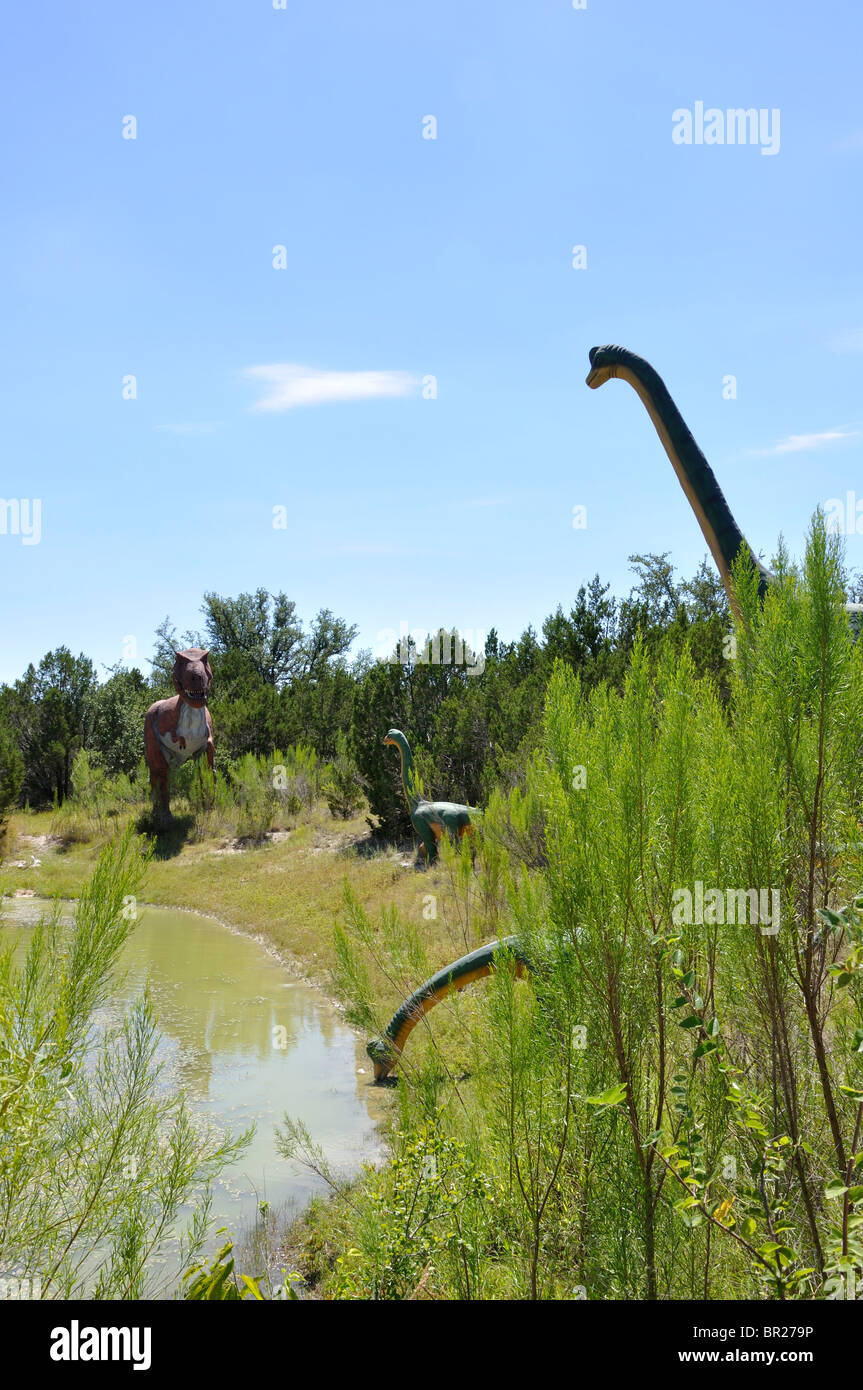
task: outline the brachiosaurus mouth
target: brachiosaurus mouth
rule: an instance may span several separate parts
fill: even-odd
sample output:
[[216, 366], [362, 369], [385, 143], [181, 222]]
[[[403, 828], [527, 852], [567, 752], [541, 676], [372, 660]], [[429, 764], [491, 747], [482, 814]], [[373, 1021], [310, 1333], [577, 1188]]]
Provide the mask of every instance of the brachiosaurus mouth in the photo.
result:
[[626, 350], [610, 346], [595, 346], [589, 350], [590, 370], [586, 378], [586, 384], [593, 389], [601, 385], [610, 378], [617, 376], [619, 363], [615, 358]]

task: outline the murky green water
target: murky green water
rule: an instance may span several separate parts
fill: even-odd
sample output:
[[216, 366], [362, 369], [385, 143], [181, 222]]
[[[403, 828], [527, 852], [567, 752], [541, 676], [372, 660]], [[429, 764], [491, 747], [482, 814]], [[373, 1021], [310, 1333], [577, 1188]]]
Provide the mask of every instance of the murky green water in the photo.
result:
[[[357, 1073], [363, 1062], [356, 1038], [320, 993], [291, 977], [265, 948], [248, 936], [232, 932], [213, 919], [162, 909], [145, 909], [119, 961], [122, 979], [111, 1005], [118, 1013], [149, 984], [162, 1036], [167, 1086], [184, 1086], [192, 1108], [221, 1127], [240, 1131], [255, 1122], [256, 1136], [238, 1164], [225, 1171], [213, 1190], [213, 1222], [239, 1236], [253, 1225], [260, 1202], [269, 1202], [272, 1213], [300, 1207], [325, 1185], [309, 1171], [278, 1156], [273, 1131], [285, 1112], [302, 1119], [336, 1171], [354, 1174], [362, 1161], [377, 1156], [379, 1149], [369, 1108], [371, 1076]], [[18, 899], [4, 902], [5, 929], [26, 938], [26, 923], [37, 919], [43, 905], [36, 900]]]

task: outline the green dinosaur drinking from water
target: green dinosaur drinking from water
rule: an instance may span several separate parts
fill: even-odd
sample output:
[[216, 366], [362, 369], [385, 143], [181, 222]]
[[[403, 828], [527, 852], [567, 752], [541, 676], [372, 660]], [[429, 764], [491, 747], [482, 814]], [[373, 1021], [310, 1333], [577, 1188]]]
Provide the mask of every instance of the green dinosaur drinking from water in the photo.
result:
[[384, 740], [384, 746], [392, 745], [398, 748], [401, 762], [402, 784], [413, 827], [420, 838], [429, 865], [437, 860], [438, 842], [446, 833], [456, 840], [472, 832], [472, 820], [482, 814], [477, 809], [458, 803], [438, 801], [432, 802], [422, 797], [418, 789], [412, 753], [405, 735], [399, 729], [390, 729]]

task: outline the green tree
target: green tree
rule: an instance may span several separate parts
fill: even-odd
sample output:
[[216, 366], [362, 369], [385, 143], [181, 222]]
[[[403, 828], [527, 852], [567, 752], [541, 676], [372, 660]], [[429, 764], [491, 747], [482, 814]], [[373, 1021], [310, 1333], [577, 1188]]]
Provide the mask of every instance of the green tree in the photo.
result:
[[0, 709], [0, 832], [2, 832], [10, 810], [16, 805], [23, 782], [25, 769], [24, 761], [13, 732], [4, 721]]
[[472, 755], [452, 745], [453, 724], [441, 713], [449, 700], [471, 700], [473, 683], [483, 681], [483, 674], [468, 675], [468, 669], [480, 666], [471, 650], [464, 650], [464, 663], [431, 659], [437, 651], [442, 659], [448, 641], [451, 656], [459, 652], [459, 634], [455, 630], [439, 629], [436, 640], [440, 646], [420, 648], [410, 638], [386, 660], [372, 663], [355, 692], [352, 732], [353, 752], [367, 791], [370, 808], [385, 833], [400, 836], [410, 834], [411, 826], [402, 788], [398, 760], [381, 745], [389, 727], [401, 727], [411, 743], [417, 771], [429, 798], [466, 799], [478, 789], [489, 746], [488, 737], [481, 731]]
[[7, 720], [13, 732], [25, 764], [23, 793], [33, 804], [46, 804], [55, 799], [61, 803], [71, 792], [72, 767], [76, 753], [89, 742], [93, 723], [97, 678], [92, 662], [82, 654], [75, 658], [66, 647], [62, 646], [43, 657], [38, 667], [30, 666], [22, 679], [4, 691], [3, 702]]
[[234, 598], [224, 598], [212, 592], [205, 594], [203, 608], [207, 644], [214, 655], [241, 652], [249, 667], [261, 681], [278, 689], [301, 681], [319, 679], [333, 660], [347, 652], [355, 637], [357, 629], [334, 616], [330, 610], [322, 609], [313, 621], [307, 635], [296, 611], [296, 604], [283, 593], [271, 595], [263, 588], [253, 593], [243, 593]]
[[146, 711], [154, 696], [153, 689], [138, 668], [127, 669], [118, 664], [111, 669], [108, 679], [96, 688], [93, 698], [92, 725], [89, 748], [97, 754], [102, 765], [110, 774], [131, 773], [137, 766], [143, 755], [143, 722]]

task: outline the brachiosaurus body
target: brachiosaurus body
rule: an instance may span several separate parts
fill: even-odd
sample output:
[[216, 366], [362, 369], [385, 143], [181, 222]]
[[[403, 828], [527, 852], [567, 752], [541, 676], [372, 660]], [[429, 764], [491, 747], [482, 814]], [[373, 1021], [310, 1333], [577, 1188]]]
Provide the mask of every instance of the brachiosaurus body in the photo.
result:
[[384, 745], [397, 746], [400, 757], [403, 789], [408, 806], [412, 824], [421, 841], [428, 863], [434, 863], [437, 857], [439, 840], [447, 833], [455, 839], [472, 832], [471, 820], [481, 814], [477, 809], [453, 802], [431, 802], [421, 797], [417, 791], [412, 754], [406, 737], [400, 730], [390, 729], [384, 740]]

